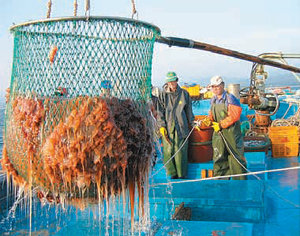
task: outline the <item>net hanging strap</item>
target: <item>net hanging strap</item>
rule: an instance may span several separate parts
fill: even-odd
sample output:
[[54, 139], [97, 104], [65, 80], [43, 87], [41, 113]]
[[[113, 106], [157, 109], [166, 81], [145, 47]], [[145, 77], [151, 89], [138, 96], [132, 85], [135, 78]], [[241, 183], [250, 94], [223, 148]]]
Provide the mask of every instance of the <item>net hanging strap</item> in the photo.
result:
[[50, 18], [51, 14], [52, 2], [53, 1], [49, 0], [47, 4], [47, 13], [46, 18]]
[[78, 6], [77, 0], [74, 0], [74, 8], [73, 15], [76, 16], [77, 16], [77, 12]]
[[85, 16], [88, 17], [90, 16], [90, 0], [86, 0], [85, 3]]
[[138, 13], [136, 9], [136, 6], [134, 0], [131, 0], [132, 6], [132, 18], [134, 18], [134, 14], [135, 16], [136, 14], [138, 19]]
[[[85, 0], [85, 15], [88, 19], [90, 15], [90, 0]], [[133, 19], [135, 14], [138, 20], [138, 13], [136, 9], [136, 5], [134, 0], [131, 0], [132, 8], [132, 14], [131, 18]], [[49, 0], [47, 4], [47, 11], [46, 18], [50, 18], [51, 16], [52, 4], [52, 0]], [[74, 0], [73, 6], [74, 5], [73, 15], [76, 16], [77, 16], [78, 5], [77, 0]]]
[[[85, 14], [88, 18], [90, 15], [90, 0], [85, 0]], [[51, 16], [52, 4], [52, 0], [49, 0], [47, 4], [47, 11], [46, 18], [50, 18]], [[74, 0], [74, 5], [73, 3], [74, 7], [73, 14], [75, 16], [77, 16], [78, 5], [77, 0]]]

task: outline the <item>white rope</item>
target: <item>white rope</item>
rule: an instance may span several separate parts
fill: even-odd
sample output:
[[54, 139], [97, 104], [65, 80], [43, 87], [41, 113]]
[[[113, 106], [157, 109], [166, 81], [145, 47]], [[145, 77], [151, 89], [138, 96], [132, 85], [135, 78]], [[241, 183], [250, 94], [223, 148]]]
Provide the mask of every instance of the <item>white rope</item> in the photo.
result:
[[283, 197], [270, 186], [268, 185], [266, 185], [267, 187], [268, 188], [279, 198], [284, 201], [288, 203], [296, 208], [300, 208], [300, 205], [298, 205], [291, 201]]
[[[251, 171], [246, 168], [239, 160], [235, 155], [235, 153], [233, 153], [233, 152], [227, 141], [222, 132], [222, 131], [217, 132], [219, 133], [219, 136], [220, 134], [222, 138], [227, 149], [233, 157], [238, 163], [241, 167], [249, 173], [251, 173]], [[259, 180], [261, 180], [261, 178], [257, 177], [259, 176], [253, 175]]]
[[292, 103], [289, 103], [289, 107], [287, 109], [285, 113], [282, 117], [281, 119], [285, 119], [283, 118], [285, 117], [292, 106]]
[[238, 174], [221, 176], [209, 177], [202, 179], [183, 180], [179, 181], [174, 181], [166, 183], [160, 183], [152, 185], [150, 186], [154, 187], [162, 185], [177, 184], [181, 183], [196, 182], [211, 180], [221, 179], [225, 178], [238, 177], [242, 176], [255, 175], [259, 174], [275, 172], [286, 171], [291, 170], [300, 169], [300, 166], [295, 166], [297, 167], [290, 167], [278, 169], [273, 169], [269, 170], [259, 171], [247, 173]]
[[[197, 182], [209, 180], [214, 180], [226, 178], [237, 177], [244, 176], [253, 175], [259, 180], [261, 180], [262, 179], [258, 177], [257, 174], [260, 174], [272, 172], [276, 172], [292, 170], [296, 169], [300, 169], [300, 166], [295, 166], [297, 167], [290, 167], [286, 168], [276, 169], [261, 171], [252, 172], [249, 171], [248, 173], [239, 174], [222, 176], [210, 177], [202, 179], [187, 180], [179, 181], [174, 181], [167, 183], [161, 183], [153, 185], [150, 186], [155, 187], [161, 185], [177, 184], [180, 183]], [[296, 208], [300, 208], [300, 206], [289, 200], [283, 197], [278, 193], [271, 187], [267, 184], [266, 183], [266, 187], [270, 189], [274, 194], [282, 200], [288, 203]]]
[[[220, 132], [220, 136], [221, 135], [228, 150], [234, 158], [239, 164], [241, 167], [245, 169], [248, 173], [253, 174], [254, 177], [261, 181], [263, 180], [258, 176], [255, 174], [254, 173], [256, 172], [252, 172], [243, 165], [238, 159], [232, 151], [227, 142], [227, 141], [223, 135], [224, 134]], [[277, 192], [269, 185], [266, 182], [266, 187], [270, 189], [275, 195], [284, 201], [290, 204], [296, 208], [300, 208], [300, 206], [283, 197]]]
[[285, 117], [292, 106], [292, 103], [289, 103], [289, 106], [286, 111], [284, 115], [280, 119], [276, 119], [272, 122], [271, 126], [299, 126], [300, 122], [299, 114], [300, 112], [299, 105], [296, 112], [293, 116], [292, 116], [286, 119], [283, 117]]
[[271, 126], [271, 127], [280, 126], [291, 126], [291, 124], [289, 120], [281, 118], [282, 119], [276, 119], [272, 121]]
[[166, 167], [166, 166], [177, 154], [182, 148], [187, 141], [189, 137], [197, 125], [193, 126], [193, 127], [188, 135], [180, 147], [170, 159], [158, 170], [152, 175], [150, 176], [152, 177], [159, 173], [162, 169]]

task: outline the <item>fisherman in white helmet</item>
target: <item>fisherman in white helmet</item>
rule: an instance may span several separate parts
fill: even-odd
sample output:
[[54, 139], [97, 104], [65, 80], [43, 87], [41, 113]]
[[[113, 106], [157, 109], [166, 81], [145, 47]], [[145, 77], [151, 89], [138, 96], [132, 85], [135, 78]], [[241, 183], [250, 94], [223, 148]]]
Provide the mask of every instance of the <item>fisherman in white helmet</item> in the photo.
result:
[[[210, 119], [215, 132], [213, 133], [212, 144], [213, 148], [214, 176], [218, 176], [231, 175], [245, 173], [246, 171], [244, 167], [246, 166], [245, 159], [243, 156], [243, 139], [241, 131], [240, 118], [242, 110], [239, 100], [233, 95], [226, 92], [224, 88], [225, 84], [221, 76], [215, 76], [211, 78], [210, 86], [214, 95], [211, 100], [211, 106], [209, 114]], [[242, 180], [246, 179], [245, 175], [244, 176], [236, 177], [232, 178]], [[221, 135], [220, 132], [222, 132], [224, 140]], [[229, 146], [230, 150], [227, 150]], [[233, 157], [231, 153], [235, 155]], [[225, 144], [226, 141], [228, 145]]]

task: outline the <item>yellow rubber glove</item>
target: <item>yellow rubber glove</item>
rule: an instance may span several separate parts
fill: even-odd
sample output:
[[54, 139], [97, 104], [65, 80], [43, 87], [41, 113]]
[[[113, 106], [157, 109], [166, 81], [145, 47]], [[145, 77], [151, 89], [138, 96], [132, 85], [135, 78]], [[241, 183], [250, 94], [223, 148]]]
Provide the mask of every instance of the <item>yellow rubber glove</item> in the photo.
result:
[[198, 131], [200, 131], [201, 122], [203, 121], [195, 120], [194, 121], [194, 128]]
[[203, 124], [208, 127], [209, 126], [211, 126], [212, 122], [211, 121], [208, 117], [205, 117], [202, 121]]
[[212, 122], [212, 126], [215, 132], [219, 132], [221, 129], [220, 124], [216, 122]]
[[161, 127], [160, 130], [161, 135], [166, 138], [167, 136], [167, 131], [165, 127]]
[[160, 132], [161, 134], [170, 145], [172, 144], [168, 136], [168, 135], [167, 131], [165, 127], [161, 127], [160, 130]]

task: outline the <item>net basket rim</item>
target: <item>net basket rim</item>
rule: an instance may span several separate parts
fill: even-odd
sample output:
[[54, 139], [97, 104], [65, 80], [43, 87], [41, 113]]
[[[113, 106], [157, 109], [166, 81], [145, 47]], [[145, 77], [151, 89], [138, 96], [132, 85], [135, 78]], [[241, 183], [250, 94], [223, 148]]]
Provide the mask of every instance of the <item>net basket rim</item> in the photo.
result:
[[69, 17], [61, 17], [45, 19], [29, 21], [14, 25], [9, 28], [10, 32], [13, 32], [22, 27], [27, 26], [33, 25], [41, 23], [59, 22], [70, 21], [87, 21], [87, 22], [91, 20], [95, 21], [96, 20], [100, 21], [105, 20], [123, 22], [125, 22], [133, 24], [140, 24], [148, 28], [148, 27], [152, 28], [157, 31], [158, 34], [162, 34], [160, 28], [153, 24], [147, 22], [125, 17], [104, 16], [89, 16], [88, 18], [84, 16], [71, 16]]

